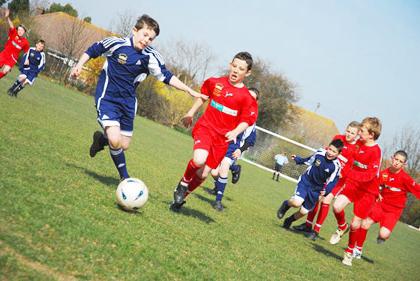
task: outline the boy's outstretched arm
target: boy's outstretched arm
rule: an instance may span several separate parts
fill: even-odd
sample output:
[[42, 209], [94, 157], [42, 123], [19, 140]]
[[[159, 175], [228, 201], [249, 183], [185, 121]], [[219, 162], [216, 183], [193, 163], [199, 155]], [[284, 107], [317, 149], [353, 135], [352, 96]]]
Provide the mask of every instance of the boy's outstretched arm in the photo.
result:
[[71, 78], [75, 78], [77, 79], [81, 73], [83, 66], [90, 58], [90, 57], [87, 53], [83, 53], [78, 62], [73, 68], [71, 71], [70, 76]]
[[197, 92], [192, 89], [188, 86], [186, 85], [175, 76], [172, 76], [168, 84], [180, 90], [184, 91], [188, 93], [192, 96], [197, 98], [201, 98], [206, 100], [208, 97]]
[[192, 106], [188, 112], [183, 116], [181, 120], [184, 126], [188, 128], [189, 127], [192, 125], [193, 118], [195, 114], [198, 110], [204, 103], [204, 100], [201, 98], [195, 98], [195, 100]]
[[5, 9], [5, 17], [7, 20], [10, 28], [14, 28], [14, 25], [12, 21], [9, 16], [10, 16], [10, 11], [9, 9]]

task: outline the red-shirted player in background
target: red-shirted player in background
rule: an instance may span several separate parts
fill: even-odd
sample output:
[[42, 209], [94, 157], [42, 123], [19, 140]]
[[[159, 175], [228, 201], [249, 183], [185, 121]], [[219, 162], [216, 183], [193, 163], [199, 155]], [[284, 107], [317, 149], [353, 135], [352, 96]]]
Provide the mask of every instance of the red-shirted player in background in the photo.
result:
[[[381, 150], [379, 146], [376, 142], [380, 135], [382, 126], [380, 120], [375, 117], [367, 117], [362, 121], [360, 133], [359, 133], [361, 145], [359, 149], [354, 156], [353, 165], [348, 173], [345, 183], [346, 187], [338, 196], [334, 204], [334, 211], [338, 220], [339, 225], [345, 225], [345, 216], [343, 211], [346, 206], [352, 202], [354, 203], [353, 216], [350, 226], [349, 240], [347, 248], [344, 253], [343, 264], [351, 266], [353, 251], [357, 238], [358, 230], [361, 226], [362, 220], [367, 218], [379, 193], [379, 187], [378, 183], [381, 158]], [[338, 235], [335, 232], [333, 236]]]
[[[344, 146], [338, 158], [340, 162], [341, 166], [340, 178], [333, 190], [323, 198], [321, 203], [316, 205], [316, 207], [310, 212], [308, 214], [306, 222], [300, 225], [293, 227], [295, 230], [307, 232], [306, 236], [314, 240], [316, 240], [319, 234], [321, 228], [328, 214], [330, 205], [331, 205], [332, 201], [345, 187], [344, 183], [349, 170], [353, 164], [354, 153], [358, 150], [359, 146], [357, 139], [360, 129], [360, 123], [356, 121], [352, 121], [347, 125], [345, 133], [342, 135], [336, 135], [332, 140], [338, 139], [342, 140]], [[313, 227], [313, 221], [320, 205], [320, 207], [315, 225]]]
[[19, 25], [16, 29], [9, 16], [10, 11], [6, 8], [4, 14], [10, 27], [8, 35], [8, 39], [2, 52], [0, 52], [0, 69], [1, 67], [0, 75], [0, 79], [9, 73], [14, 65], [18, 62], [19, 54], [22, 50], [24, 53], [28, 52], [30, 46], [28, 40], [24, 37], [23, 37], [26, 32], [26, 28], [22, 25]]
[[[170, 208], [175, 211], [179, 210], [185, 202], [185, 197], [200, 185], [206, 178], [211, 170], [217, 168], [226, 153], [229, 143], [236, 140], [237, 136], [256, 121], [257, 117], [257, 105], [243, 82], [244, 78], [250, 75], [253, 62], [252, 56], [246, 52], [237, 53], [230, 64], [230, 68], [228, 76], [217, 78], [210, 78], [205, 81], [201, 89], [201, 93], [209, 97], [209, 103], [205, 112], [196, 123], [192, 132], [192, 136], [194, 140], [193, 157], [189, 162], [182, 178], [174, 192], [174, 200]], [[203, 99], [197, 99], [195, 105], [199, 103], [204, 104]]]
[[360, 228], [353, 257], [357, 258], [361, 258], [363, 244], [366, 238], [367, 232], [371, 225], [379, 222], [380, 226], [379, 234], [377, 240], [378, 244], [382, 243], [389, 238], [394, 227], [398, 221], [404, 209], [407, 198], [407, 193], [411, 192], [416, 198], [420, 199], [420, 185], [413, 180], [403, 169], [406, 164], [408, 157], [406, 151], [400, 150], [393, 154], [391, 166], [380, 173], [379, 182], [381, 190], [378, 201], [374, 205], [368, 218], [364, 219]]

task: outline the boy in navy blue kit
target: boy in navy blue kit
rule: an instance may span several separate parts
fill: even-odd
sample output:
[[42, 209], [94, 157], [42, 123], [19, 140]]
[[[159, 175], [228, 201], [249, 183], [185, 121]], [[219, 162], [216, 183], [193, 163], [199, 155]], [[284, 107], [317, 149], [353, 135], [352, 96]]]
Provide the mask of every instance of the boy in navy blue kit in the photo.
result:
[[28, 84], [32, 86], [35, 80], [38, 75], [45, 67], [45, 56], [44, 52], [45, 42], [44, 40], [39, 40], [36, 44], [36, 46], [29, 49], [29, 51], [22, 57], [19, 69], [21, 73], [18, 77], [14, 84], [9, 88], [8, 93], [11, 96], [17, 97], [18, 92], [20, 91]]
[[95, 58], [104, 54], [107, 58], [98, 80], [95, 97], [97, 113], [97, 119], [105, 132], [96, 131], [93, 135], [93, 142], [90, 148], [90, 156], [93, 157], [107, 145], [109, 145], [110, 153], [121, 179], [129, 178], [126, 166], [124, 151], [128, 149], [133, 132], [133, 124], [137, 109], [136, 89], [139, 83], [145, 80], [150, 73], [159, 80], [178, 89], [186, 92], [195, 97], [202, 96], [183, 83], [166, 68], [161, 54], [149, 45], [158, 36], [160, 31], [159, 24], [152, 18], [147, 15], [143, 15], [138, 19], [136, 24], [133, 28], [131, 37], [124, 38], [110, 37], [93, 44], [81, 57], [71, 73], [71, 77], [77, 78], [80, 74], [85, 63], [91, 58]]
[[287, 229], [290, 227], [293, 222], [304, 216], [315, 207], [315, 205], [318, 201], [321, 191], [325, 188], [325, 193], [329, 193], [339, 179], [340, 169], [340, 163], [337, 157], [340, 153], [343, 147], [343, 142], [338, 139], [332, 141], [326, 149], [320, 149], [310, 157], [306, 158], [302, 158], [292, 154], [292, 159], [299, 165], [305, 164], [309, 166], [307, 170], [300, 177], [294, 194], [289, 200], [285, 200], [280, 207], [277, 213], [279, 219], [283, 218], [290, 207], [300, 208], [299, 210], [289, 217], [284, 220], [283, 227]]

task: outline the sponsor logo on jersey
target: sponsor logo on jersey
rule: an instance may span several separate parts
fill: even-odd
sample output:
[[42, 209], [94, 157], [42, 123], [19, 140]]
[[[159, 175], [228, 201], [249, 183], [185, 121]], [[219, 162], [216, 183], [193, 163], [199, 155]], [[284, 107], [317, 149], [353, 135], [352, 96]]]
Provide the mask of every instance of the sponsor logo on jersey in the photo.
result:
[[121, 64], [126, 64], [128, 59], [128, 56], [126, 54], [122, 53], [118, 55], [118, 62]]
[[34, 57], [34, 53], [30, 53], [30, 56], [33, 57]]
[[213, 95], [216, 96], [220, 96], [221, 94], [222, 89], [223, 91], [223, 84], [219, 83], [216, 83], [215, 87], [213, 91]]
[[390, 182], [395, 180], [393, 179], [395, 178], [390, 178], [389, 180]]
[[321, 163], [321, 160], [317, 159], [315, 162], [315, 166], [319, 167]]

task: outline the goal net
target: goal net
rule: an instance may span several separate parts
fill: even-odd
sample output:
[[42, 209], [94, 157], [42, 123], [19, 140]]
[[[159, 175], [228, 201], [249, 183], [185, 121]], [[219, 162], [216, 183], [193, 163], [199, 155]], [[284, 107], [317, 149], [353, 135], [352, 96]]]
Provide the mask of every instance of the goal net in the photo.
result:
[[241, 160], [251, 164], [269, 172], [274, 173], [275, 161], [274, 156], [282, 153], [288, 158], [289, 163], [284, 165], [281, 170], [280, 177], [293, 182], [297, 182], [297, 180], [307, 167], [306, 165], [296, 165], [294, 161], [291, 159], [291, 155], [294, 154], [304, 157], [308, 157], [316, 151], [316, 149], [280, 135], [265, 129], [257, 126], [257, 139], [254, 147], [251, 148], [242, 155]]

